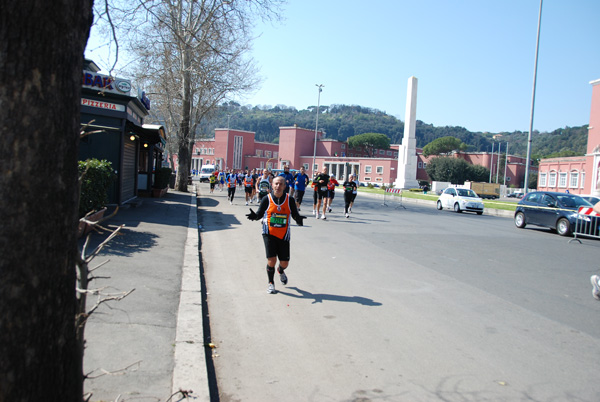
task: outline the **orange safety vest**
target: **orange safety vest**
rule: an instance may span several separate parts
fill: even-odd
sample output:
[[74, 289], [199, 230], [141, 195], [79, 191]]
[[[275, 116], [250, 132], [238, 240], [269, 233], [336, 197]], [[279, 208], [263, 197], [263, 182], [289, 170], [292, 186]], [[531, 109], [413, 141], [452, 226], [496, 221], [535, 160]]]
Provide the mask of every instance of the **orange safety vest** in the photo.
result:
[[289, 221], [291, 213], [291, 209], [289, 205], [289, 195], [285, 193], [285, 199], [279, 206], [275, 203], [271, 194], [268, 194], [269, 206], [266, 211], [263, 220], [263, 234], [267, 234], [272, 235], [280, 239], [287, 240], [289, 241], [290, 237], [290, 228]]

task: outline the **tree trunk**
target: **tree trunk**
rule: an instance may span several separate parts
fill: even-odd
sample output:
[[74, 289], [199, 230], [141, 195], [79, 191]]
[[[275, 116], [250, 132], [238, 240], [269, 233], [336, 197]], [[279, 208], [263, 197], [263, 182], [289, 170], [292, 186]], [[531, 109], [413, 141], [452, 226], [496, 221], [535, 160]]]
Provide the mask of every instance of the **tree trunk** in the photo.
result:
[[82, 351], [78, 349], [75, 336], [76, 295], [75, 260], [77, 253], [78, 176], [77, 172], [80, 96], [83, 53], [92, 20], [92, 0], [1, 0], [0, 5], [0, 130], [3, 137], [0, 143], [0, 251], [0, 401], [41, 401], [46, 400], [81, 401], [83, 392]]
[[185, 49], [182, 54], [182, 116], [179, 133], [178, 144], [178, 161], [179, 163], [176, 184], [177, 191], [187, 192], [187, 188], [188, 178], [190, 174], [190, 160], [191, 158], [188, 145], [189, 145], [192, 102], [190, 64], [190, 59], [189, 50]]

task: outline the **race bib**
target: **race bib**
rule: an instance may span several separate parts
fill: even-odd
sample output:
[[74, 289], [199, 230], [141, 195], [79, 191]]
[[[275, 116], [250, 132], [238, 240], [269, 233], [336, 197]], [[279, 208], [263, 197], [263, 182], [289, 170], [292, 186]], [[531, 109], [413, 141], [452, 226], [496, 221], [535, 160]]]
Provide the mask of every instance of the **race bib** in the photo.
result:
[[321, 186], [320, 189], [320, 191], [326, 191], [328, 190], [327, 186]]
[[288, 219], [287, 215], [283, 214], [272, 214], [270, 218], [270, 222], [269, 223], [271, 227], [278, 228], [282, 228], [287, 226], [287, 219]]

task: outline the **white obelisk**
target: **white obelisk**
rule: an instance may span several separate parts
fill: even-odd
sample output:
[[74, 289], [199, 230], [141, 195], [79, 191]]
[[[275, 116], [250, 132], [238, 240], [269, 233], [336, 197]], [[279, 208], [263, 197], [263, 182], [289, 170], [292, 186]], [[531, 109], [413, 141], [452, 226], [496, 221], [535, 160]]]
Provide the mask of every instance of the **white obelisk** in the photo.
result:
[[399, 148], [397, 177], [393, 187], [404, 189], [420, 187], [416, 178], [417, 167], [416, 144], [416, 118], [417, 96], [417, 87], [418, 81], [416, 77], [411, 76], [408, 80], [407, 96], [404, 133], [402, 143]]

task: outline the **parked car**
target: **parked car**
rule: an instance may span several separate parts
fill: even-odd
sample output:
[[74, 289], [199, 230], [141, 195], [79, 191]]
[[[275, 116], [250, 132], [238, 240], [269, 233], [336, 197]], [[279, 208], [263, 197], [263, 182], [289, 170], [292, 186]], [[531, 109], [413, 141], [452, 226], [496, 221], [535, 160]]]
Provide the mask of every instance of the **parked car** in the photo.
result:
[[[514, 217], [514, 223], [519, 228], [523, 228], [528, 224], [546, 227], [556, 231], [560, 236], [570, 236], [575, 229], [578, 217], [578, 211], [581, 206], [592, 207], [590, 203], [578, 195], [564, 193], [536, 191], [527, 194], [517, 205]], [[583, 216], [580, 220], [579, 225], [591, 222], [592, 219], [596, 220], [597, 218], [587, 216]]]
[[444, 208], [450, 208], [459, 213], [463, 211], [468, 211], [475, 212], [480, 216], [484, 210], [484, 205], [482, 200], [473, 190], [460, 188], [449, 187], [444, 190], [438, 199], [436, 205], [438, 210], [442, 210]]
[[598, 204], [596, 203], [600, 202], [600, 197], [590, 196], [585, 196], [581, 198], [583, 198], [587, 201], [591, 203], [593, 205]]

